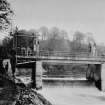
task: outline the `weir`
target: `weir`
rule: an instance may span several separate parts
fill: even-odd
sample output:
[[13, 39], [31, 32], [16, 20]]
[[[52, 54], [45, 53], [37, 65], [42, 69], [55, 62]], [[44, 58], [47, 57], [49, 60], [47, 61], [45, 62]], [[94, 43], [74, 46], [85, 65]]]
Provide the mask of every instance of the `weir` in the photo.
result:
[[[56, 63], [55, 61], [57, 61], [57, 63], [57, 64], [62, 64], [63, 63], [64, 64], [68, 63], [67, 64], [79, 63], [78, 62], [82, 64], [82, 63], [81, 60], [75, 61], [72, 60], [71, 62], [63, 62], [64, 61], [62, 60], [59, 59], [53, 61], [52, 59], [45, 60], [47, 59], [43, 60], [45, 59], [41, 60], [37, 59], [35, 61], [31, 61], [20, 63], [17, 64], [17, 67], [27, 67], [32, 68], [32, 75], [33, 87], [35, 87], [37, 89], [42, 88], [42, 74], [43, 70], [42, 65], [43, 62], [52, 63], [50, 64]], [[86, 63], [85, 62], [85, 60], [83, 64], [87, 64], [88, 64], [88, 70], [87, 71], [88, 74], [86, 76], [87, 80], [93, 80], [97, 88], [103, 91], [104, 93], [105, 89], [105, 65], [103, 61], [103, 64], [101, 60], [101, 63], [99, 60], [99, 63], [92, 61], [90, 61], [87, 63], [87, 60]], [[93, 62], [92, 64], [90, 63]], [[62, 62], [62, 63], [60, 62], [62, 61]]]

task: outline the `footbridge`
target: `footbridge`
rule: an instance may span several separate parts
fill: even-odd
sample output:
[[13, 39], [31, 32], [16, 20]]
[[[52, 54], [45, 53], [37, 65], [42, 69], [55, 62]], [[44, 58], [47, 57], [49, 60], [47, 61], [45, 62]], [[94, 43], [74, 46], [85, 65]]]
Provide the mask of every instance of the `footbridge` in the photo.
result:
[[105, 62], [105, 56], [98, 55], [94, 55], [94, 56], [90, 54], [87, 52], [81, 52], [77, 53], [79, 52], [75, 53], [68, 52], [54, 51], [39, 51], [38, 54], [32, 53], [34, 54], [27, 54], [23, 55], [19, 53], [17, 55], [17, 60], [20, 61], [18, 60], [23, 61], [29, 61], [27, 62], [33, 61], [37, 61], [35, 60], [39, 61], [53, 63], [53, 64], [56, 63], [60, 64], [64, 63], [62, 64], [74, 63], [89, 64], [101, 64]]
[[61, 64], [67, 65], [72, 64], [87, 64], [88, 66], [88, 71], [91, 71], [91, 65], [94, 65], [95, 67], [94, 74], [96, 78], [95, 79], [96, 81], [101, 80], [101, 87], [102, 91], [105, 91], [105, 56], [98, 55], [94, 55], [90, 54], [87, 52], [81, 52], [81, 53], [79, 52], [75, 53], [55, 51], [38, 51], [40, 52], [36, 52], [29, 54], [24, 54], [24, 55], [20, 53], [17, 53], [16, 58], [17, 56], [17, 67], [27, 67], [32, 68], [32, 77], [34, 81], [35, 84], [34, 84], [36, 87], [37, 83], [36, 81], [40, 81], [39, 87], [41, 86], [42, 74], [42, 63], [45, 62], [56, 65]]

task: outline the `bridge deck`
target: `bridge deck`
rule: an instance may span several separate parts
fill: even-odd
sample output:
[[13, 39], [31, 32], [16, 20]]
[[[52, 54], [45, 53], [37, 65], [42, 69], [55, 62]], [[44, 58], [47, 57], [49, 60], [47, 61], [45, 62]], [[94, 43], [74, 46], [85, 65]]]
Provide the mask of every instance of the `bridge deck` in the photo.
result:
[[54, 64], [63, 64], [74, 63], [89, 64], [101, 64], [105, 62], [105, 58], [101, 57], [76, 57], [78, 56], [72, 57], [64, 57], [50, 56], [17, 56], [17, 59], [22, 60], [24, 60], [29, 61], [24, 63], [29, 63], [30, 62], [31, 63], [33, 61], [37, 61], [35, 60], [39, 61], [39, 60], [43, 62], [46, 62]]

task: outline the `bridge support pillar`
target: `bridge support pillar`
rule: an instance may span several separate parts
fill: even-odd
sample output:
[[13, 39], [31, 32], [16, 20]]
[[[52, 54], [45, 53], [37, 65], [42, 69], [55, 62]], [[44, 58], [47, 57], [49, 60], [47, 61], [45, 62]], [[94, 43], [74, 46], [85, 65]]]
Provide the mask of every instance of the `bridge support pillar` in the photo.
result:
[[42, 62], [41, 61], [38, 61], [34, 62], [32, 69], [32, 79], [31, 77], [32, 81], [32, 88], [41, 89], [42, 87], [42, 68], [43, 70], [42, 66]]
[[86, 79], [90, 81], [91, 82], [95, 81], [94, 80], [94, 76], [95, 66], [94, 64], [88, 64], [88, 66], [86, 74]]
[[36, 63], [35, 61], [32, 65], [32, 72], [31, 76], [32, 84], [32, 88], [36, 88]]
[[42, 61], [36, 61], [36, 89], [41, 89], [42, 87], [42, 72], [43, 70], [42, 65]]
[[102, 86], [101, 77], [101, 64], [95, 64], [94, 79], [95, 85], [99, 90], [102, 90]]
[[91, 82], [95, 83], [96, 88], [99, 88], [97, 89], [102, 90], [101, 77], [101, 64], [90, 64], [89, 63], [88, 68], [86, 75], [87, 80], [89, 80]]
[[103, 93], [104, 91], [105, 93], [105, 64], [102, 64], [101, 67], [101, 81], [102, 83], [101, 84]]

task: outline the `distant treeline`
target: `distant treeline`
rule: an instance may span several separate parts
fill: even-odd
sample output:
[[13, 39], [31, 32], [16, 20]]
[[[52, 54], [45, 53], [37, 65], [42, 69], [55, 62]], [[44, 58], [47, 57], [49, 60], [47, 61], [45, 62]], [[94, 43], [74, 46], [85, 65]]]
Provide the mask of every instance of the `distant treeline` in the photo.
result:
[[[58, 51], [73, 52], [73, 53], [81, 51], [86, 52], [90, 51], [88, 46], [90, 42], [95, 42], [96, 44], [97, 49], [98, 53], [102, 53], [100, 54], [104, 55], [105, 49], [105, 47], [101, 45], [102, 46], [97, 45], [97, 44], [94, 39], [92, 35], [92, 33], [83, 33], [79, 31], [74, 32], [73, 37], [74, 38], [70, 39], [68, 33], [64, 30], [60, 30], [59, 28], [55, 27], [54, 27], [50, 29], [48, 29], [48, 28], [44, 26], [40, 28], [41, 29], [35, 30], [33, 29], [28, 31], [26, 30], [20, 30], [16, 28], [13, 33], [10, 33], [10, 37], [6, 37], [3, 41], [3, 46], [5, 46], [9, 48], [13, 47], [17, 48], [17, 47], [21, 49], [21, 48], [25, 48], [27, 51], [27, 49], [33, 51], [35, 43], [36, 43], [36, 38], [38, 35], [39, 45], [39, 49], [41, 50], [54, 51]], [[14, 37], [14, 41], [13, 39]], [[31, 36], [33, 37], [30, 37]]]

